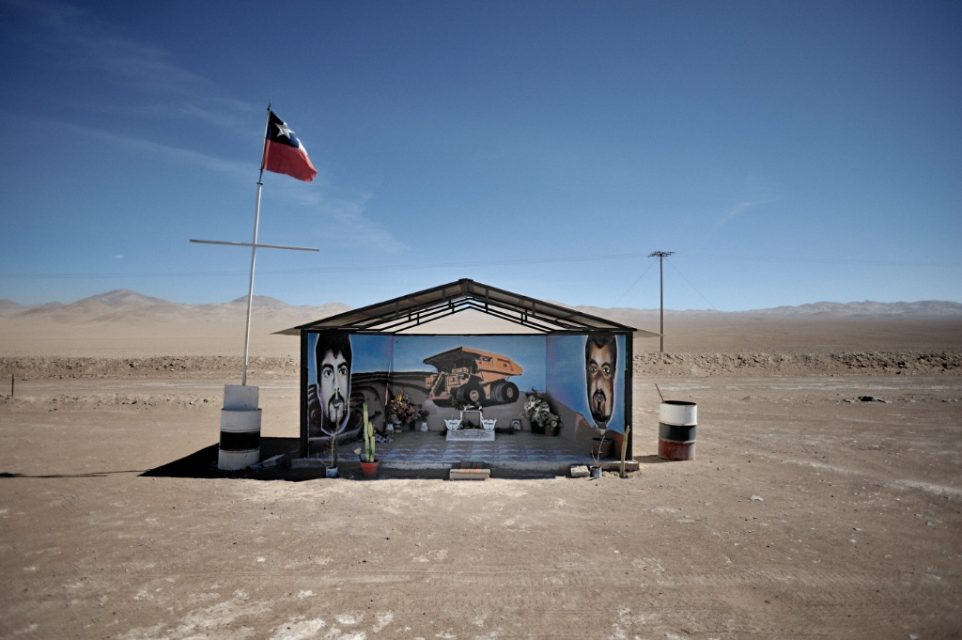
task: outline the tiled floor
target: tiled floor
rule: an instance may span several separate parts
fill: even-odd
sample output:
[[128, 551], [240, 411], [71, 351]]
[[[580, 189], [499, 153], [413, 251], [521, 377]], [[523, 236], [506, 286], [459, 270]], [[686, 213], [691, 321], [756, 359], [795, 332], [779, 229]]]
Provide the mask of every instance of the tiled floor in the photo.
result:
[[384, 468], [403, 469], [449, 468], [461, 462], [480, 462], [492, 467], [546, 470], [555, 468], [561, 470], [573, 464], [591, 464], [591, 456], [585, 451], [571, 450], [571, 443], [561, 438], [528, 433], [498, 433], [494, 442], [449, 442], [439, 432], [402, 432], [394, 435], [391, 442], [378, 444], [378, 455]]

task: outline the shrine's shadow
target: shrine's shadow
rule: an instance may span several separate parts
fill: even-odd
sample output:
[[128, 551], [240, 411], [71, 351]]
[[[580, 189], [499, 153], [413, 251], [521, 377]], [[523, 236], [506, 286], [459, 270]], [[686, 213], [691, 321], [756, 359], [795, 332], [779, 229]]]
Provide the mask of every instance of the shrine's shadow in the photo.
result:
[[[313, 458], [314, 463], [293, 468], [291, 461], [300, 457], [300, 438], [288, 437], [261, 437], [260, 442], [260, 463], [251, 467], [235, 471], [224, 471], [217, 467], [219, 445], [215, 443], [181, 458], [141, 473], [141, 477], [158, 477], [212, 479], [242, 479], [292, 481], [312, 480], [325, 477], [326, 458]], [[424, 469], [383, 469], [379, 477], [387, 479], [409, 478], [414, 479], [443, 479], [447, 477], [447, 469], [428, 468]], [[363, 476], [355, 456], [346, 453], [338, 458], [339, 478], [360, 480]]]
[[[233, 472], [218, 470], [217, 465], [219, 444], [214, 443], [184, 457], [144, 472], [141, 476], [154, 477], [208, 478], [235, 478], [280, 479], [282, 469], [249, 469]], [[279, 455], [287, 457], [296, 456], [299, 448], [299, 439], [291, 437], [261, 437], [260, 442], [260, 455], [262, 460], [267, 460]]]
[[[379, 477], [383, 479], [447, 479], [451, 469], [480, 467], [490, 469], [490, 477], [510, 479], [548, 479], [567, 474], [573, 466], [593, 464], [591, 456], [574, 451], [562, 439], [528, 434], [500, 434], [497, 443], [469, 443], [447, 442], [441, 433], [407, 433], [399, 435], [393, 442], [379, 445], [378, 452], [382, 462]], [[260, 442], [259, 463], [238, 471], [218, 470], [218, 444], [212, 444], [181, 458], [143, 472], [141, 476], [210, 479], [244, 479], [297, 481], [321, 478], [326, 476], [327, 456], [300, 458], [300, 438], [290, 437], [261, 437]], [[358, 442], [350, 442], [338, 446], [338, 477], [348, 479], [363, 479], [356, 451]], [[637, 471], [639, 463], [647, 464], [661, 462], [656, 455], [628, 461], [628, 472]], [[607, 459], [600, 464], [607, 471], [615, 471], [619, 466], [617, 460]]]

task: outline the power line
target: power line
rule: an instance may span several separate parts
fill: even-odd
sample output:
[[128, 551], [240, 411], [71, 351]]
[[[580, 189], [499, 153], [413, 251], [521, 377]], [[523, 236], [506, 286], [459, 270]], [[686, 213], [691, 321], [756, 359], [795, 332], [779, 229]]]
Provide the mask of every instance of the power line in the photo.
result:
[[[405, 270], [434, 270], [441, 267], [509, 266], [513, 265], [582, 262], [613, 261], [626, 260], [639, 257], [642, 253], [632, 252], [628, 253], [581, 255], [545, 258], [520, 258], [497, 260], [404, 263], [375, 265], [366, 265], [307, 267], [292, 269], [261, 269], [262, 274], [279, 274], [388, 271]], [[195, 278], [199, 276], [233, 276], [243, 272], [239, 270], [220, 270], [216, 271], [130, 272], [121, 273], [99, 272], [62, 273], [50, 272], [16, 272], [0, 273], [0, 277], [22, 279], [61, 278], [66, 279], [104, 278], [153, 277], [186, 277]]]
[[691, 279], [687, 277], [685, 273], [678, 265], [678, 263], [674, 263], [670, 265], [670, 270], [682, 277], [688, 285], [704, 302], [707, 306], [708, 309], [717, 308], [711, 300], [700, 291], [698, 287], [695, 286]]
[[628, 296], [628, 295], [641, 280], [645, 277], [654, 264], [650, 264], [637, 278], [635, 278], [621, 294], [613, 299], [612, 303], [615, 307]]
[[[409, 270], [432, 270], [442, 267], [469, 267], [525, 265], [580, 262], [613, 261], [626, 260], [646, 255], [636, 252], [607, 254], [579, 255], [549, 258], [521, 258], [498, 260], [458, 261], [442, 263], [430, 262], [366, 265], [310, 267], [291, 269], [263, 269], [262, 273], [280, 275], [303, 273], [359, 272]], [[821, 258], [782, 256], [750, 255], [729, 255], [700, 253], [700, 257], [713, 259], [717, 262], [769, 262], [805, 264], [883, 266], [894, 267], [923, 267], [956, 268], [962, 266], [962, 261], [927, 261]], [[234, 277], [243, 270], [206, 270], [159, 272], [155, 271], [129, 272], [0, 272], [0, 278], [17, 279], [106, 279], [135, 277], [144, 278], [163, 278]], [[638, 282], [639, 278], [633, 282], [623, 296]]]

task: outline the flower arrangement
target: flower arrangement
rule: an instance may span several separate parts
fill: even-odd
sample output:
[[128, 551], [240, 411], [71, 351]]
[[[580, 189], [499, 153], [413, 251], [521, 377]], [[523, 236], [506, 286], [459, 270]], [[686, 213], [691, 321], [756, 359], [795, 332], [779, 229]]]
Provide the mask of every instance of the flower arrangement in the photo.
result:
[[548, 434], [556, 435], [560, 429], [561, 425], [561, 418], [552, 412], [549, 404], [546, 398], [536, 392], [531, 392], [528, 395], [523, 408], [524, 415], [538, 431]]
[[409, 425], [422, 415], [420, 407], [412, 403], [408, 397], [402, 392], [398, 392], [397, 394], [391, 397], [387, 404], [386, 410], [391, 421], [404, 425]]

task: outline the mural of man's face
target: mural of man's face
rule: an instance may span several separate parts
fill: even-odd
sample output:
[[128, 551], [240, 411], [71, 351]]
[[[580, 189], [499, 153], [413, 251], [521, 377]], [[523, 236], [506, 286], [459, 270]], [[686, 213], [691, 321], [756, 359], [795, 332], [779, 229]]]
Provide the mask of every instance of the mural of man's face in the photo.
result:
[[348, 409], [348, 399], [350, 395], [350, 367], [344, 354], [339, 351], [336, 354], [329, 350], [324, 353], [319, 365], [319, 383], [320, 389], [319, 400], [323, 410], [323, 426], [328, 429], [340, 426], [343, 422]]
[[591, 415], [598, 424], [607, 424], [611, 417], [614, 399], [614, 388], [615, 368], [617, 355], [616, 344], [613, 337], [598, 339], [588, 337], [586, 344], [586, 372], [587, 396]]

